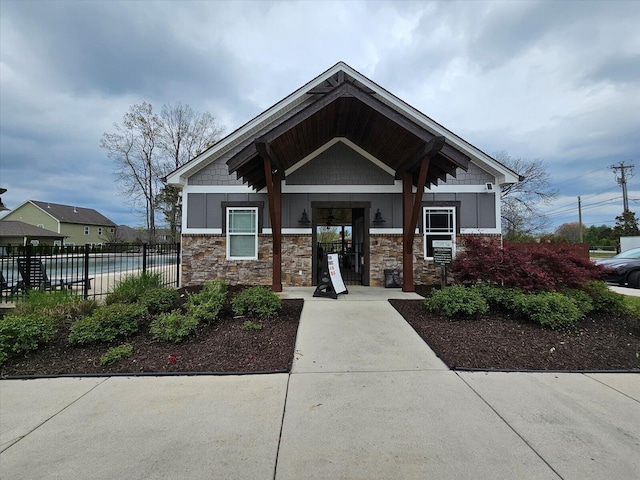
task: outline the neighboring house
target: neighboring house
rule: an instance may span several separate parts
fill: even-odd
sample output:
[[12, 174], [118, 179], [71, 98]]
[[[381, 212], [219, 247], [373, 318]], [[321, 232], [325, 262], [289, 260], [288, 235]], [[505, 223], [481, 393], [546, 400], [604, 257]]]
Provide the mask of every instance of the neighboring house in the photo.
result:
[[64, 245], [82, 245], [86, 244], [99, 245], [106, 243], [109, 236], [115, 234], [116, 224], [94, 209], [63, 205], [46, 202], [27, 200], [3, 217], [1, 221], [19, 221], [55, 232], [65, 236]]
[[[284, 286], [318, 285], [321, 252], [334, 251], [340, 254], [342, 273], [349, 284], [383, 286], [385, 268], [402, 271], [404, 291], [413, 291], [415, 284], [432, 283], [437, 273], [433, 260], [433, 240], [451, 240], [453, 248], [463, 235], [501, 236], [500, 209], [500, 186], [520, 181], [517, 174], [345, 64], [340, 62], [166, 177], [167, 183], [182, 188], [183, 207], [182, 232], [182, 285], [198, 284], [216, 277], [234, 283], [270, 285], [277, 292]], [[333, 230], [339, 240], [322, 244], [323, 232]]]
[[34, 226], [20, 221], [10, 221], [4, 220], [0, 222], [0, 246], [5, 246], [9, 245], [18, 246], [24, 246], [28, 244], [39, 245], [48, 245], [61, 244], [66, 236], [41, 227]]
[[[134, 228], [124, 225], [118, 226], [116, 231], [117, 233], [115, 238], [110, 242], [115, 243], [135, 243], [140, 244], [145, 243], [149, 243], [149, 238], [150, 236], [146, 230], [141, 228]], [[164, 244], [171, 243], [176, 243], [179, 239], [179, 233], [178, 236], [178, 240], [174, 239], [169, 229], [162, 229], [158, 228], [156, 231], [156, 243], [160, 243]]]

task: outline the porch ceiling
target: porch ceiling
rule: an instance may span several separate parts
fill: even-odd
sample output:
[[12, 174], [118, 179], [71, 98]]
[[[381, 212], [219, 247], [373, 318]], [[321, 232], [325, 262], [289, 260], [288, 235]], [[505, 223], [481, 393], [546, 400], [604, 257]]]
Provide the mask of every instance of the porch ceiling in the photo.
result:
[[[365, 90], [348, 79], [339, 78], [328, 88], [313, 90], [309, 93], [317, 95], [317, 99], [295, 115], [260, 135], [227, 162], [230, 173], [237, 172], [238, 177], [255, 189], [260, 190], [266, 186], [263, 157], [270, 156], [275, 171], [284, 172], [335, 137], [345, 137], [391, 168], [399, 174], [404, 171], [412, 175], [414, 186], [417, 182], [421, 159], [435, 135], [378, 99], [374, 92]], [[444, 146], [431, 160], [427, 176], [426, 186], [436, 185], [440, 179], [444, 181], [447, 174], [455, 175], [457, 168], [468, 169], [469, 157], [444, 141]]]

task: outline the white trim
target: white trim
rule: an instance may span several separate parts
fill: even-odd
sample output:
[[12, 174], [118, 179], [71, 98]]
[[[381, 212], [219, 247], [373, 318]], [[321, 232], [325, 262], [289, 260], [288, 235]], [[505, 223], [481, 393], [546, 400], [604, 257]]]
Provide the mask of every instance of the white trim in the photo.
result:
[[318, 156], [322, 153], [338, 143], [342, 143], [382, 169], [390, 175], [395, 176], [395, 170], [388, 166], [365, 150], [360, 147], [345, 137], [335, 137], [305, 157], [290, 168], [284, 172], [286, 177], [297, 170]]
[[487, 234], [500, 234], [502, 233], [500, 228], [460, 228], [460, 235]]
[[191, 186], [193, 185], [188, 185], [183, 188], [183, 195], [191, 193], [255, 193], [255, 191], [250, 187], [246, 185], [199, 185]]
[[[225, 208], [226, 224], [227, 228], [226, 235], [226, 259], [233, 261], [256, 260], [258, 259], [258, 244], [259, 224], [259, 207], [243, 206], [228, 206]], [[235, 211], [237, 210], [250, 210], [254, 213], [255, 227], [255, 232], [251, 233], [231, 233], [229, 227], [230, 223], [229, 219], [231, 211]], [[230, 251], [231, 244], [230, 239], [231, 236], [252, 236], [254, 239], [254, 255], [245, 257], [232, 257]]]
[[425, 193], [480, 193], [489, 195], [496, 194], [493, 192], [487, 192], [485, 185], [485, 182], [481, 184], [465, 185], [460, 184], [456, 185], [454, 184], [447, 184], [435, 186], [431, 186], [430, 188], [425, 188]]
[[[427, 256], [428, 246], [427, 235], [449, 235], [451, 238], [453, 248], [452, 253], [455, 258], [456, 250], [456, 242], [457, 230], [456, 217], [457, 207], [453, 206], [428, 206], [422, 207], [423, 225], [422, 223], [423, 254], [423, 258], [426, 260], [433, 260], [434, 257]], [[426, 229], [427, 222], [426, 221], [427, 212], [435, 210], [449, 210], [452, 214], [452, 232], [427, 232]]]
[[183, 228], [182, 232], [180, 233], [185, 234], [189, 234], [193, 235], [202, 234], [222, 234], [223, 232], [221, 228]]
[[[283, 228], [281, 233], [283, 234], [287, 234], [308, 235], [312, 235], [312, 228]], [[267, 229], [263, 229], [263, 233], [267, 233], [266, 232]]]
[[[369, 234], [391, 234], [402, 235], [403, 233], [403, 229], [401, 228], [369, 228]], [[416, 229], [416, 233], [418, 233], [418, 229]]]

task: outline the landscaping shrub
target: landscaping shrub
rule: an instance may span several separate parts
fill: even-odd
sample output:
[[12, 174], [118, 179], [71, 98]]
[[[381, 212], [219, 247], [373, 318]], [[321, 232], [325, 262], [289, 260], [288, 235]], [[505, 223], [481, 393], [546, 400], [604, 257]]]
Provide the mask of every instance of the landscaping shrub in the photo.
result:
[[69, 337], [69, 342], [73, 344], [83, 344], [95, 342], [109, 342], [120, 336], [126, 336], [136, 332], [140, 321], [146, 313], [145, 307], [135, 304], [131, 305], [125, 304], [111, 304], [97, 309], [92, 315], [79, 319], [72, 325]]
[[562, 294], [571, 299], [580, 312], [580, 316], [583, 317], [589, 313], [594, 310], [593, 302], [589, 294], [583, 290], [573, 289], [567, 289], [562, 291]]
[[72, 320], [91, 313], [95, 309], [97, 304], [94, 300], [85, 300], [81, 297], [65, 290], [47, 291], [30, 290], [27, 295], [16, 304], [15, 313], [27, 315], [37, 313], [49, 318], [56, 322], [61, 322], [67, 320]]
[[132, 304], [138, 302], [145, 292], [148, 290], [162, 287], [162, 282], [160, 274], [144, 272], [139, 275], [132, 276], [128, 276], [116, 283], [114, 290], [105, 297], [105, 304], [109, 305], [117, 303]]
[[513, 310], [515, 299], [518, 295], [522, 294], [522, 290], [501, 287], [487, 283], [480, 283], [473, 286], [472, 289], [476, 291], [484, 298], [488, 305], [492, 310], [507, 311]]
[[433, 291], [430, 297], [425, 298], [424, 304], [428, 310], [442, 314], [448, 317], [476, 317], [487, 312], [489, 308], [487, 303], [483, 297], [477, 290], [460, 286], [451, 286], [441, 290], [437, 290]]
[[602, 280], [606, 272], [603, 267], [573, 253], [570, 249], [557, 246], [553, 248], [544, 243], [523, 243], [505, 242], [501, 245], [499, 241], [478, 237], [469, 236], [464, 238], [462, 244], [450, 268], [450, 272], [459, 283], [474, 283], [486, 282], [509, 288], [516, 288], [528, 291], [556, 291], [562, 288], [579, 288], [583, 282], [591, 280]]
[[589, 281], [582, 284], [580, 288], [590, 296], [595, 311], [606, 312], [617, 314], [622, 314], [627, 312], [627, 307], [626, 307], [623, 295], [617, 293], [610, 289], [606, 283], [601, 281]]
[[273, 292], [263, 287], [257, 286], [244, 289], [232, 301], [232, 306], [233, 310], [237, 315], [252, 314], [256, 315], [262, 318], [267, 318], [275, 315], [281, 307], [281, 299]]
[[203, 322], [210, 323], [216, 319], [222, 308], [226, 299], [227, 293], [227, 285], [224, 281], [218, 280], [214, 280], [204, 284], [201, 291], [198, 293], [190, 295], [187, 301], [187, 309], [190, 315]]
[[179, 293], [174, 289], [163, 287], [153, 288], [144, 292], [140, 298], [139, 303], [146, 308], [149, 313], [153, 315], [160, 313], [173, 311], [177, 307], [179, 299]]
[[253, 322], [249, 320], [248, 320], [244, 322], [242, 329], [245, 331], [257, 331], [262, 329], [263, 327], [261, 324]]
[[570, 325], [576, 322], [582, 316], [572, 299], [559, 293], [551, 292], [535, 294], [521, 294], [515, 300], [515, 311], [521, 315], [544, 326], [548, 326], [554, 328]]
[[23, 353], [35, 350], [41, 345], [52, 339], [56, 332], [56, 322], [45, 315], [37, 313], [15, 313], [17, 314], [6, 315], [0, 322], [0, 365], [4, 362], [10, 352], [17, 353]]
[[126, 358], [130, 357], [133, 353], [133, 349], [132, 345], [127, 343], [119, 346], [110, 348], [99, 360], [99, 364], [103, 366], [105, 365], [114, 363]]
[[198, 319], [194, 316], [182, 314], [178, 311], [167, 313], [163, 313], [151, 322], [151, 331], [154, 337], [160, 340], [174, 342], [179, 342], [194, 332], [199, 323]]

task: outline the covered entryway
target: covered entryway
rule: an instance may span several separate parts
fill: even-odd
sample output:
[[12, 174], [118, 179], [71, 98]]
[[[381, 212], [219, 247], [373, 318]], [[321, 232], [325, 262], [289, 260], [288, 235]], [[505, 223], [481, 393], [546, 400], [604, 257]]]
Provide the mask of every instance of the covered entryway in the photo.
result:
[[312, 263], [312, 284], [317, 286], [320, 273], [321, 260], [324, 254], [335, 253], [339, 255], [340, 268], [345, 285], [369, 285], [369, 218], [370, 206], [369, 202], [312, 202], [312, 236], [314, 257]]

